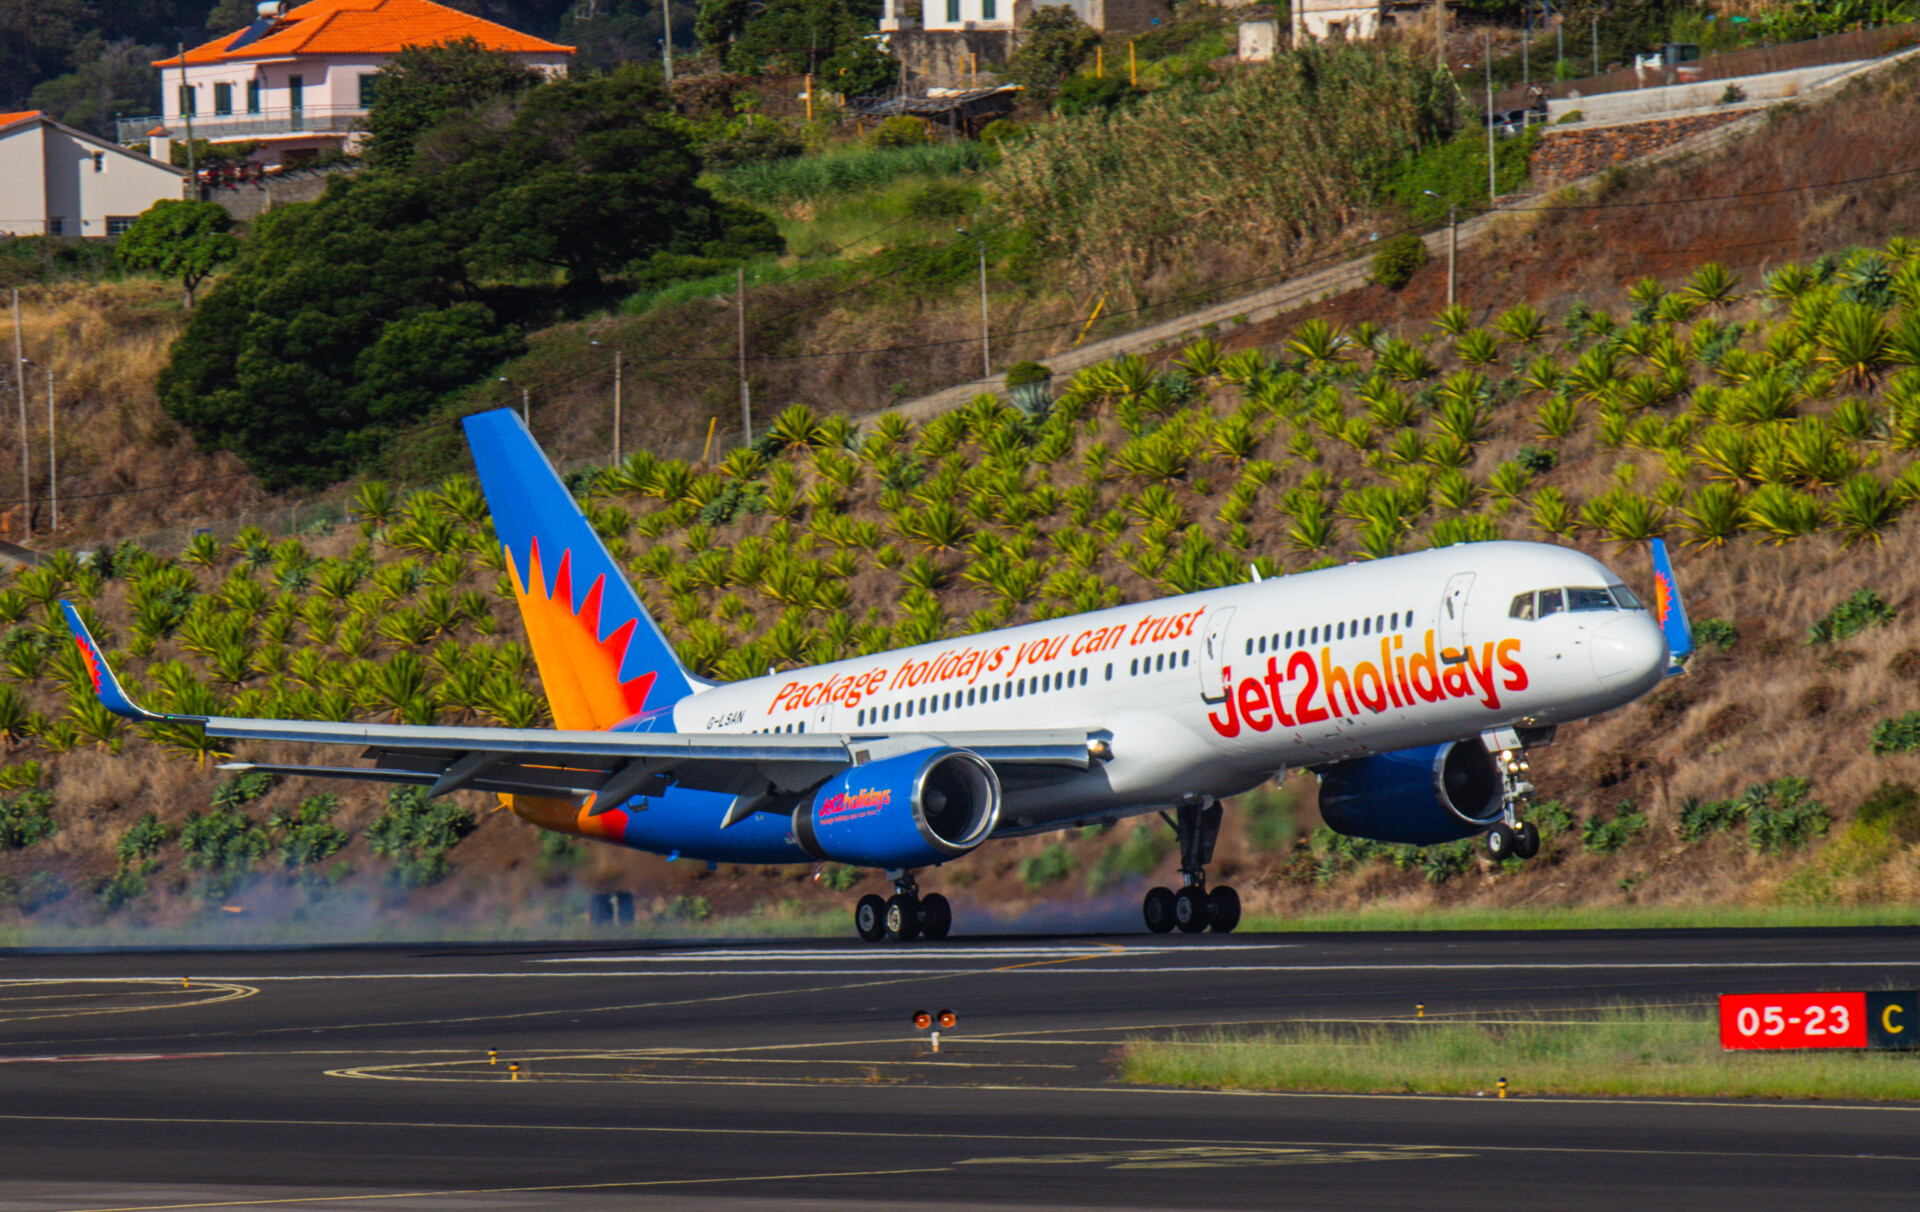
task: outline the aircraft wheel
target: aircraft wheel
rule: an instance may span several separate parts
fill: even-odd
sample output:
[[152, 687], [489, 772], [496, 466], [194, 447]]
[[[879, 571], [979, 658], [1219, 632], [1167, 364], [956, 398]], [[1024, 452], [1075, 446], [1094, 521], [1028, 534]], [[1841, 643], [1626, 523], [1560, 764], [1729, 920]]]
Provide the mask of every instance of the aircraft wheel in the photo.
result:
[[1514, 854], [1524, 860], [1535, 858], [1539, 851], [1540, 841], [1538, 829], [1531, 821], [1521, 825], [1517, 832]]
[[1175, 896], [1171, 891], [1163, 887], [1155, 887], [1146, 894], [1143, 904], [1143, 915], [1148, 929], [1155, 933], [1168, 933], [1175, 924], [1174, 918]]
[[1204, 889], [1189, 886], [1181, 889], [1174, 897], [1174, 919], [1180, 930], [1189, 933], [1201, 932], [1207, 928], [1210, 918], [1208, 895]]
[[1503, 822], [1492, 827], [1486, 835], [1485, 844], [1488, 856], [1496, 862], [1512, 856], [1518, 843], [1515, 831]]
[[1221, 885], [1212, 889], [1208, 895], [1208, 905], [1211, 928], [1215, 933], [1230, 933], [1237, 927], [1241, 916], [1240, 898], [1231, 886]]
[[932, 893], [921, 899], [919, 905], [920, 932], [925, 939], [937, 941], [947, 938], [952, 922], [952, 913], [948, 899], [938, 893]]
[[862, 939], [869, 942], [882, 941], [887, 935], [886, 916], [886, 901], [875, 894], [868, 894], [859, 899], [854, 912], [856, 929]]
[[885, 901], [885, 933], [895, 941], [911, 941], [919, 936], [921, 929], [919, 915], [919, 906], [917, 898], [902, 894], [897, 894]]

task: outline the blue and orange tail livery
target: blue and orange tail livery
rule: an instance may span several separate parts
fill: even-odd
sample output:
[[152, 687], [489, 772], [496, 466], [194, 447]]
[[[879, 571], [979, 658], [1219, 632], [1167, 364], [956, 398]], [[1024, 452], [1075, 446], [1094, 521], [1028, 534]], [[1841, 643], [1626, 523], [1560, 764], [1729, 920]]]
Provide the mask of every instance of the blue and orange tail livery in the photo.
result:
[[464, 423], [481, 483], [514, 580], [516, 594], [557, 729], [605, 730], [637, 714], [669, 706], [692, 691], [693, 680], [516, 412], [500, 410], [467, 417]]
[[1689, 623], [1663, 539], [1655, 538], [1652, 542], [1655, 590], [1654, 610], [1655, 616], [1666, 638], [1675, 666], [1693, 652], [1693, 642]]

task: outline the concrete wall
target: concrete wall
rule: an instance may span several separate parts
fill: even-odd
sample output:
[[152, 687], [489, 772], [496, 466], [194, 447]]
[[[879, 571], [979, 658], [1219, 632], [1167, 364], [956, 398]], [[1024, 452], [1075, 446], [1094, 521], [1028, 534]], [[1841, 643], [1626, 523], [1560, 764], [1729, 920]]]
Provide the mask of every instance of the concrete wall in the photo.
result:
[[1318, 40], [1336, 40], [1357, 41], [1369, 39], [1378, 33], [1380, 26], [1380, 3], [1357, 3], [1353, 0], [1295, 0], [1293, 11], [1293, 31], [1296, 38], [1306, 37]]
[[1548, 100], [1549, 122], [1557, 121], [1569, 112], [1578, 111], [1586, 122], [1608, 123], [1650, 119], [1677, 112], [1718, 105], [1730, 86], [1738, 86], [1748, 103], [1790, 98], [1826, 79], [1860, 66], [1856, 64], [1827, 64], [1730, 79], [1716, 79], [1693, 84], [1680, 84], [1582, 97], [1576, 93]]
[[1245, 61], [1264, 61], [1272, 59], [1278, 47], [1279, 31], [1277, 21], [1241, 22], [1238, 28], [1238, 59]]
[[929, 84], [940, 87], [959, 87], [969, 83], [969, 56], [977, 56], [980, 73], [987, 73], [1006, 62], [1019, 45], [1019, 36], [1012, 30], [973, 31], [944, 31], [902, 30], [889, 35], [890, 44], [907, 69], [909, 77], [915, 84]]
[[298, 172], [260, 182], [230, 186], [205, 188], [203, 197], [226, 208], [236, 221], [246, 223], [276, 207], [292, 203], [313, 201], [323, 193], [327, 182], [333, 175], [354, 170], [345, 166], [333, 168]]

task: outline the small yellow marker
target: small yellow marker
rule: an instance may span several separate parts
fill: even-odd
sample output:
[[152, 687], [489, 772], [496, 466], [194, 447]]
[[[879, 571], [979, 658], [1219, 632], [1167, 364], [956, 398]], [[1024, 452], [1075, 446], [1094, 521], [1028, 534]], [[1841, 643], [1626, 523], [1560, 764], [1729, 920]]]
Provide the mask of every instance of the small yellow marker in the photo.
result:
[[489, 1063], [491, 1067], [497, 1064], [497, 1050], [489, 1050]]
[[183, 989], [190, 989], [190, 978], [183, 976]]
[[1497, 1081], [1497, 1098], [1504, 1099], [1507, 1095], [1507, 1090], [1508, 1086], [1507, 1079], [1503, 1076]]
[[1424, 1004], [1416, 1004], [1416, 1018], [1424, 1018]]
[[518, 1082], [519, 1078], [520, 1065], [516, 1062], [510, 1063], [510, 1080]]

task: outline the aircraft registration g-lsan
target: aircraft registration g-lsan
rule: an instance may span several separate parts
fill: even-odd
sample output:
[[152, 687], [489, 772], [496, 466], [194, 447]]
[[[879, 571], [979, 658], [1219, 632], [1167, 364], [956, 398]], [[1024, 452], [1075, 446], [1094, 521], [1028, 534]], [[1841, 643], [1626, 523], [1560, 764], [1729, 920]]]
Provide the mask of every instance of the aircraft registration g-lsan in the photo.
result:
[[1320, 775], [1320, 811], [1330, 827], [1352, 836], [1425, 846], [1482, 834], [1492, 855], [1531, 857], [1539, 835], [1524, 819], [1526, 750], [1550, 742], [1557, 726], [1627, 704], [1676, 671], [1692, 644], [1664, 548], [1655, 540], [1655, 615], [1604, 564], [1576, 551], [1532, 542], [1473, 543], [1274, 578], [716, 685], [685, 668], [515, 412], [497, 410], [464, 421], [556, 727], [552, 731], [158, 715], [130, 701], [71, 605], [65, 611], [105, 706], [133, 720], [200, 724], [211, 737], [360, 746], [370, 766], [238, 764], [230, 768], [496, 792], [516, 814], [544, 828], [676, 857], [754, 864], [837, 862], [885, 871], [896, 895], [861, 897], [854, 920], [864, 939], [944, 938], [953, 918], [943, 895], [920, 893], [915, 876], [993, 840], [1159, 812], [1178, 835], [1183, 887], [1148, 891], [1143, 914], [1151, 930], [1232, 931], [1241, 913], [1236, 893], [1205, 881], [1225, 799], [1302, 767]]

